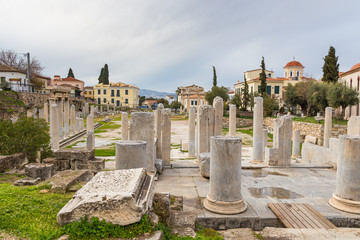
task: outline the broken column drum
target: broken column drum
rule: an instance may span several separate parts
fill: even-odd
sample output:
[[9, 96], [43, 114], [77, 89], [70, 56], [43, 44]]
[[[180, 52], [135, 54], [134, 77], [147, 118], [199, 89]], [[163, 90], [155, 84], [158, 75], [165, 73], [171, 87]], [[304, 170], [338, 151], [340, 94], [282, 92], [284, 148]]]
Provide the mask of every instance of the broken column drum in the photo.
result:
[[332, 121], [332, 108], [330, 107], [326, 107], [325, 110], [325, 114], [324, 131], [324, 141], [323, 145], [325, 148], [329, 148], [329, 143], [331, 135]]
[[292, 156], [295, 157], [299, 157], [300, 155], [300, 130], [295, 130], [293, 131], [293, 135], [292, 152]]
[[95, 140], [94, 131], [87, 131], [87, 140], [86, 138], [87, 148], [89, 150], [93, 150], [95, 146]]
[[229, 135], [232, 136], [236, 136], [236, 114], [237, 108], [235, 104], [230, 104], [229, 107]]
[[149, 171], [156, 172], [155, 166], [155, 162], [154, 141], [154, 114], [149, 112], [135, 112], [131, 114], [129, 133], [129, 140], [141, 140], [147, 142], [146, 152], [147, 164], [146, 168]]
[[128, 125], [128, 113], [126, 112], [122, 112], [121, 115], [121, 128], [122, 140], [126, 140], [130, 139], [128, 137], [128, 130], [129, 132]]
[[198, 149], [197, 153], [198, 155], [203, 152], [210, 152], [210, 137], [214, 135], [214, 110], [211, 106], [207, 105], [203, 105], [199, 107], [199, 108], [197, 124], [198, 124], [197, 128], [198, 134], [198, 141], [197, 145]]
[[192, 106], [189, 110], [189, 133], [188, 150], [188, 155], [191, 156], [195, 156], [196, 152], [195, 154], [195, 108], [193, 107]]
[[358, 214], [360, 214], [360, 147], [360, 136], [341, 135], [339, 138], [339, 151], [337, 168], [336, 185], [336, 189], [332, 197], [329, 201], [329, 204], [333, 207], [342, 211]]
[[214, 119], [214, 136], [222, 136], [222, 123], [223, 117], [224, 103], [222, 98], [218, 96], [214, 98], [213, 103], [213, 107], [215, 112]]
[[87, 116], [87, 131], [94, 131], [94, 116], [90, 114]]
[[262, 152], [263, 154], [263, 98], [261, 97], [256, 97], [255, 96], [254, 101], [253, 132], [253, 149], [252, 160], [255, 161], [263, 161]]
[[123, 140], [116, 143], [116, 152], [115, 169], [118, 170], [122, 169], [141, 168], [146, 168], [148, 164], [147, 165], [146, 150], [146, 143], [145, 141], [133, 140]]
[[170, 162], [171, 142], [171, 110], [167, 108], [167, 109], [162, 110], [162, 118], [161, 145], [161, 153], [164, 167], [165, 166], [170, 166]]
[[204, 207], [209, 211], [222, 214], [237, 214], [245, 211], [247, 208], [241, 193], [241, 165], [242, 139], [238, 137], [230, 137], [214, 136], [211, 137], [210, 162], [210, 183], [209, 192], [205, 201], [204, 202]]

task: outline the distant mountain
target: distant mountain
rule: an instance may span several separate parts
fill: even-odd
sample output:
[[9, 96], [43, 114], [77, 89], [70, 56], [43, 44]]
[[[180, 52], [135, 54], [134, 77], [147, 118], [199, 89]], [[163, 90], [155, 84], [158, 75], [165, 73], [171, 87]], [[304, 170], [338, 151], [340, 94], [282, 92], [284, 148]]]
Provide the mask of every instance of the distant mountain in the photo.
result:
[[155, 98], [164, 98], [168, 95], [172, 95], [176, 96], [176, 94], [175, 93], [161, 92], [145, 89], [140, 89], [140, 94], [138, 95], [142, 96], [146, 96], [146, 98], [152, 97]]

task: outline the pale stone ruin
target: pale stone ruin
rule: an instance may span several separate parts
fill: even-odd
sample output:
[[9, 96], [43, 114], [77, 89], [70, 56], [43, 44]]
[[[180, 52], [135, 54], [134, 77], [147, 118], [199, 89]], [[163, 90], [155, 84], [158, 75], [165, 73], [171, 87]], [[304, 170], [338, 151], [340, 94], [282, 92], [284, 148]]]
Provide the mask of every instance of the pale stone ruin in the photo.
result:
[[189, 130], [188, 135], [189, 133], [188, 150], [188, 156], [192, 156], [191, 157], [195, 156], [196, 153], [195, 148], [196, 147], [195, 140], [195, 123], [196, 109], [193, 107], [192, 106], [189, 110]]
[[155, 172], [155, 164], [154, 166], [155, 158], [155, 154], [154, 131], [154, 114], [147, 112], [135, 112], [131, 114], [129, 133], [129, 140], [138, 140], [145, 141], [147, 145], [146, 148], [146, 161], [147, 165], [143, 167], [145, 167], [148, 171]]
[[44, 115], [44, 119], [47, 123], [49, 120], [49, 112], [48, 105], [49, 107], [48, 102], [45, 102], [44, 105], [43, 112], [44, 110], [44, 114], [43, 117]]
[[198, 146], [197, 152], [198, 156], [201, 153], [210, 151], [210, 137], [215, 135], [214, 134], [214, 124], [215, 120], [214, 117], [215, 113], [213, 108], [211, 106], [207, 105], [203, 105], [199, 107], [199, 109], [197, 117], [197, 125], [198, 139], [197, 148]]
[[262, 156], [264, 160], [265, 158], [265, 149], [267, 148], [268, 142], [268, 131], [267, 129], [263, 129], [263, 149]]
[[69, 123], [70, 117], [69, 115], [70, 111], [69, 100], [67, 99], [65, 99], [64, 104], [64, 136], [65, 138], [69, 137], [70, 132], [69, 129]]
[[203, 152], [205, 153], [201, 153], [198, 158], [199, 160], [199, 168], [201, 176], [205, 178], [210, 178], [210, 152]]
[[154, 176], [148, 175], [145, 169], [141, 168], [134, 169], [107, 171], [99, 173], [76, 193], [73, 197], [60, 211], [57, 216], [57, 221], [61, 226], [74, 221], [78, 221], [86, 215], [89, 217], [96, 217], [116, 225], [128, 225], [140, 221], [143, 215], [150, 209], [155, 190]]
[[87, 137], [86, 141], [87, 145], [87, 150], [93, 150], [95, 147], [95, 138], [94, 131], [87, 131]]
[[360, 135], [360, 116], [351, 116], [348, 122], [347, 129], [347, 134], [350, 135], [356, 135], [356, 136]]
[[129, 130], [128, 123], [128, 113], [126, 112], [122, 112], [121, 115], [121, 128], [122, 140], [127, 140], [129, 139], [128, 134]]
[[300, 156], [300, 130], [298, 129], [299, 130], [294, 130], [293, 133], [293, 137], [292, 135], [293, 140], [292, 149], [292, 157], [296, 158]]
[[222, 98], [218, 96], [216, 97], [215, 97], [213, 101], [214, 115], [214, 136], [222, 136], [222, 127], [223, 117], [224, 103]]
[[237, 108], [235, 104], [230, 104], [229, 107], [229, 135], [232, 136], [236, 136], [236, 114]]
[[248, 208], [242, 197], [241, 190], [241, 154], [242, 148], [241, 144], [242, 142], [241, 138], [235, 137], [229, 137], [213, 136], [211, 138], [210, 163], [211, 166], [210, 171], [210, 182], [209, 191], [206, 199], [204, 202], [204, 207], [209, 211], [222, 214], [235, 214], [243, 212]]
[[[115, 169], [118, 170], [124, 169], [141, 168], [148, 165], [146, 156], [147, 152], [146, 153], [147, 144], [145, 141], [135, 140], [123, 140], [116, 143], [116, 152]], [[153, 171], [152, 167], [151, 169], [144, 168], [148, 171]]]
[[75, 107], [73, 104], [70, 109], [70, 135], [74, 135], [76, 131], [76, 120], [75, 111]]
[[262, 162], [263, 160], [262, 154], [263, 150], [263, 98], [261, 97], [256, 97], [254, 98], [253, 123], [253, 147], [252, 160], [255, 162]]
[[162, 116], [164, 108], [163, 104], [160, 103], [157, 108], [154, 112], [155, 116], [155, 129], [156, 147], [156, 158], [158, 159], [162, 159], [162, 150], [161, 146], [162, 140], [161, 136], [162, 132]]
[[292, 121], [290, 117], [286, 115], [281, 117], [274, 120], [273, 148], [267, 148], [265, 152], [265, 161], [271, 166], [290, 166], [291, 162], [291, 150], [292, 128]]
[[56, 150], [59, 149], [59, 138], [58, 119], [58, 108], [56, 104], [51, 104], [50, 107], [50, 133], [52, 150]]
[[170, 162], [171, 142], [171, 110], [169, 109], [164, 109], [161, 114], [162, 118], [161, 133], [161, 147], [162, 165], [165, 166], [170, 166]]
[[325, 117], [324, 134], [324, 140], [323, 145], [325, 148], [329, 148], [329, 143], [331, 135], [332, 119], [332, 108], [330, 107], [326, 107], [325, 110]]

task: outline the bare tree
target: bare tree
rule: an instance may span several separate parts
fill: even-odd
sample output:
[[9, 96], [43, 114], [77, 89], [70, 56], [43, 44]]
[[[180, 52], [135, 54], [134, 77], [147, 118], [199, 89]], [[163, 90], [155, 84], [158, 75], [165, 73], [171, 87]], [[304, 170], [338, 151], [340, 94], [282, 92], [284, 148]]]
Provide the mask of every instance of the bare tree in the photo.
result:
[[[17, 54], [15, 51], [11, 50], [1, 50], [0, 53], [0, 64], [6, 65], [17, 69], [21, 71], [26, 71], [27, 69], [27, 60], [25, 55], [23, 54]], [[30, 63], [30, 72], [33, 74], [41, 74], [41, 73], [44, 69], [44, 68], [41, 64], [37, 58], [32, 57]]]

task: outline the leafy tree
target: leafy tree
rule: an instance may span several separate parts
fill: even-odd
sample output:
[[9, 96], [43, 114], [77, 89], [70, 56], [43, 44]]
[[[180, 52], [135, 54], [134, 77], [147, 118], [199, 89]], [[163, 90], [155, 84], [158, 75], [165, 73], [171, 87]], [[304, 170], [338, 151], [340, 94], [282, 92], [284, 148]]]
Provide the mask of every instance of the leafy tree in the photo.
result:
[[323, 76], [322, 81], [326, 82], [327, 83], [335, 83], [338, 81], [339, 75], [339, 69], [338, 58], [335, 54], [335, 48], [332, 46], [330, 46], [328, 53], [328, 54], [324, 59], [323, 72]]
[[347, 87], [341, 83], [333, 83], [335, 84], [330, 84], [327, 93], [327, 99], [329, 103], [330, 106], [334, 108], [342, 107], [342, 110], [341, 117], [344, 118], [345, 112], [345, 107], [355, 105], [359, 103], [359, 99], [358, 97], [359, 93], [355, 89]]
[[25, 118], [26, 117], [18, 119], [14, 124], [9, 120], [0, 121], [0, 155], [9, 155], [22, 152], [26, 154], [30, 162], [34, 162], [36, 158], [37, 151], [41, 150], [48, 153], [51, 152], [50, 147], [50, 143], [49, 128], [46, 122], [43, 119]]
[[104, 68], [102, 68], [100, 74], [98, 78], [98, 83], [100, 83], [98, 84], [103, 83], [104, 73]]
[[260, 66], [262, 70], [260, 74], [259, 73], [260, 79], [260, 90], [259, 92], [262, 97], [264, 97], [266, 94], [266, 88], [267, 86], [266, 79], [265, 66], [264, 57], [262, 57], [261, 66]]
[[329, 85], [325, 83], [318, 82], [314, 82], [309, 85], [309, 87], [307, 93], [307, 100], [309, 104], [309, 111], [311, 108], [313, 109], [324, 112], [325, 108], [329, 106], [327, 95], [328, 93], [328, 89]]
[[180, 87], [177, 87], [176, 93], [178, 96], [181, 92], [181, 91]]
[[287, 86], [285, 94], [285, 103], [290, 106], [294, 106], [298, 105], [302, 108], [301, 109], [304, 114], [307, 114], [308, 108], [308, 104], [307, 93], [310, 83], [309, 81], [305, 81], [303, 82], [299, 82], [294, 85], [290, 84]]
[[242, 101], [244, 110], [246, 111], [249, 104], [250, 104], [251, 100], [250, 94], [249, 91], [249, 86], [245, 77], [244, 75], [244, 86], [243, 97]]
[[213, 99], [217, 96], [219, 96], [223, 98], [224, 102], [228, 101], [229, 97], [228, 94], [228, 90], [227, 88], [223, 86], [219, 87], [217, 86], [213, 86], [211, 90], [205, 93], [205, 99], [211, 106], [213, 103]]
[[75, 78], [75, 77], [71, 68], [70, 68], [68, 72], [67, 78], [68, 77], [69, 78], [70, 77]]
[[251, 92], [250, 95], [250, 111], [252, 112], [253, 111], [254, 103], [254, 97], [255, 97], [253, 92]]
[[157, 99], [157, 104], [158, 104], [162, 103], [164, 106], [164, 108], [169, 108], [170, 106], [168, 100], [167, 100], [164, 98], [159, 98], [161, 99]]
[[106, 63], [104, 67], [103, 79], [103, 83], [107, 85], [109, 84], [109, 73], [108, 66]]
[[213, 86], [217, 86], [217, 79], [216, 70], [214, 66], [213, 67]]
[[146, 98], [146, 96], [140, 96], [139, 99], [139, 105], [140, 107], [145, 100]]
[[176, 111], [182, 107], [182, 106], [181, 102], [177, 101], [173, 101], [172, 103], [171, 101], [170, 107], [171, 109], [175, 109], [175, 112], [178, 112]]
[[272, 116], [275, 110], [279, 110], [279, 105], [276, 99], [273, 98], [266, 94], [265, 94], [263, 98], [263, 115], [267, 117], [268, 117]]
[[6, 91], [10, 91], [11, 89], [11, 84], [9, 82], [5, 81], [1, 81], [0, 84], [0, 89]]
[[242, 102], [240, 94], [235, 94], [233, 98], [232, 98], [230, 102], [231, 104], [235, 104], [237, 108], [240, 108], [242, 106]]

